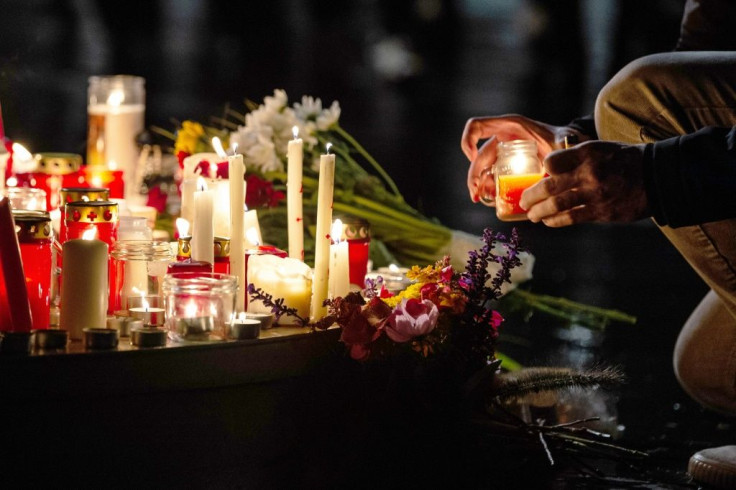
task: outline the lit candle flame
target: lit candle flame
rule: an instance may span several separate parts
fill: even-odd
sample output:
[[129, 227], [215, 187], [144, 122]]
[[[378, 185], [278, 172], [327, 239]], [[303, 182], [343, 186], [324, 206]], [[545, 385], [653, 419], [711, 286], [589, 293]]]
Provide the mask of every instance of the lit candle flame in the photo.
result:
[[197, 312], [197, 307], [194, 301], [190, 301], [186, 304], [185, 309], [185, 317], [189, 318], [193, 318], [196, 316]]
[[9, 187], [16, 187], [18, 183], [17, 178], [13, 176], [7, 179], [6, 184]]
[[339, 243], [341, 239], [342, 234], [343, 224], [340, 219], [336, 219], [333, 223], [330, 235], [335, 244]]
[[24, 161], [33, 159], [32, 155], [22, 144], [18, 143], [12, 143], [13, 161]]
[[331, 142], [328, 142], [325, 147], [326, 151], [326, 154], [330, 154], [330, 150], [332, 146], [333, 146]]
[[221, 141], [219, 137], [215, 136], [216, 137], [213, 137], [211, 141], [213, 149], [214, 149], [218, 156], [223, 157], [227, 157], [227, 154], [224, 149]]
[[260, 242], [258, 238], [258, 234], [256, 229], [252, 227], [246, 231], [246, 239], [251, 243], [259, 247], [260, 243]]
[[124, 100], [125, 96], [123, 91], [119, 89], [111, 91], [111, 92], [107, 99], [107, 105], [114, 106], [120, 106]]
[[231, 145], [232, 151], [234, 155], [237, 154], [237, 150], [239, 146], [237, 142], [232, 142]]
[[199, 177], [197, 181], [197, 190], [200, 191], [204, 191], [208, 190], [208, 188], [207, 183], [205, 179], [201, 177]]
[[238, 316], [238, 320], [241, 322], [244, 322], [246, 318], [246, 316], [245, 312], [240, 312]]
[[95, 240], [96, 238], [97, 232], [96, 228], [92, 228], [85, 230], [82, 234], [82, 239], [85, 240]]
[[179, 237], [184, 237], [189, 236], [190, 224], [188, 220], [180, 217], [176, 219], [176, 227]]
[[292, 127], [292, 131], [294, 139], [297, 139], [299, 134], [299, 128], [296, 124]]
[[141, 292], [142, 305], [145, 311], [148, 312], [149, 310], [149, 303], [146, 299], [144, 294], [142, 293]]
[[218, 167], [216, 163], [212, 162], [209, 166], [209, 174], [210, 178], [214, 180], [217, 176], [217, 173]]
[[399, 272], [399, 268], [395, 263], [394, 265], [393, 263], [388, 266], [390, 272], [394, 272], [395, 273]]

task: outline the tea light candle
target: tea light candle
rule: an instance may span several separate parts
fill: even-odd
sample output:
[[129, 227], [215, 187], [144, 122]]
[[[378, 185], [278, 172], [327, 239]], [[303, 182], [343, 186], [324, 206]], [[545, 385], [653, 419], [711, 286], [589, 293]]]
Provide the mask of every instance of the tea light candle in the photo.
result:
[[294, 125], [293, 130], [294, 139], [288, 142], [287, 151], [287, 198], [288, 232], [288, 245], [289, 257], [300, 260], [304, 260], [303, 217], [303, 181], [303, 140], [298, 137], [298, 127]]
[[323, 303], [327, 298], [328, 290], [328, 274], [329, 264], [330, 228], [332, 220], [332, 211], [334, 188], [335, 164], [335, 154], [328, 154], [331, 144], [327, 143], [326, 154], [321, 155], [320, 162], [316, 225], [314, 274], [313, 278], [310, 316], [312, 323], [321, 319], [326, 315], [327, 310]]
[[185, 307], [185, 312], [184, 317], [177, 319], [176, 330], [180, 337], [186, 340], [208, 340], [210, 332], [214, 331], [215, 327], [215, 321], [213, 316], [209, 315], [201, 315], [198, 311], [196, 303], [192, 299]]
[[260, 332], [261, 322], [257, 320], [247, 318], [244, 312], [241, 312], [238, 317], [234, 318], [229, 330], [229, 338], [236, 340], [242, 340], [258, 338]]
[[105, 242], [95, 239], [94, 229], [86, 231], [82, 238], [69, 240], [62, 245], [62, 255], [63, 265], [61, 279], [61, 297], [60, 328], [69, 332], [70, 340], [82, 340], [84, 328], [102, 328], [106, 326], [106, 317], [108, 298], [108, 247]]
[[129, 308], [129, 312], [132, 317], [141, 320], [145, 326], [160, 326], [164, 324], [164, 308], [150, 306], [145, 296], [142, 296], [142, 306], [133, 307]]
[[329, 298], [344, 297], [348, 294], [350, 289], [349, 282], [349, 266], [348, 241], [340, 239], [343, 225], [341, 220], [337, 219], [333, 224], [331, 234], [333, 242], [330, 246], [330, 255], [328, 292]]

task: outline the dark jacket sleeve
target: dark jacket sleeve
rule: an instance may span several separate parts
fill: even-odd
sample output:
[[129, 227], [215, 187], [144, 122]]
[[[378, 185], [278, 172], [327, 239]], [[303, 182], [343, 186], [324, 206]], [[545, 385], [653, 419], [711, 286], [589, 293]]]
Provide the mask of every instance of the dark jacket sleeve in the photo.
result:
[[680, 31], [680, 35], [675, 49], [679, 51], [710, 50], [736, 50], [736, 30], [733, 25], [736, 20], [736, 0], [688, 0], [685, 5]]
[[644, 182], [652, 215], [658, 224], [673, 227], [686, 226], [736, 217], [736, 128], [707, 127], [693, 133], [664, 140], [646, 145], [644, 153]]

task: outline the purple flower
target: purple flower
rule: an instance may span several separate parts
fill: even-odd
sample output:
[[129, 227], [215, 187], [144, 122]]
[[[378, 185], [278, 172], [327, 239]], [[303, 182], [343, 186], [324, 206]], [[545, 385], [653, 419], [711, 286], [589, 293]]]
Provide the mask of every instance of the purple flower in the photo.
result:
[[409, 299], [404, 299], [393, 311], [389, 317], [385, 328], [387, 336], [397, 343], [406, 342], [417, 336], [425, 335], [433, 331], [436, 326], [439, 315], [439, 311], [436, 305], [432, 302], [428, 300], [419, 300], [413, 298]]

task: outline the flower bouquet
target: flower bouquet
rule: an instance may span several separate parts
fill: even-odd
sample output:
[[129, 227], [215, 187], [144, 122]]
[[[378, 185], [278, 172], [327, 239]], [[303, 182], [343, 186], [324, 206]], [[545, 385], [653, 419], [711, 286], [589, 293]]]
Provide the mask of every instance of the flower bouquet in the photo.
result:
[[[190, 120], [180, 123], [174, 133], [157, 127], [152, 130], [175, 142], [173, 150], [182, 166], [183, 159], [192, 154], [212, 151], [215, 136], [233, 151], [243, 154], [247, 170], [246, 206], [257, 210], [264, 240], [282, 249], [288, 249], [287, 232], [287, 209], [285, 201], [287, 147], [295, 126], [304, 142], [303, 213], [306, 232], [304, 238], [305, 262], [313, 261], [319, 159], [325, 145], [330, 142], [340, 161], [336, 167], [333, 212], [366, 221], [370, 224], [371, 242], [370, 253], [373, 266], [431, 264], [445, 256], [450, 256], [450, 264], [457, 270], [464, 268], [463, 258], [467, 252], [483, 245], [479, 237], [459, 230], [453, 230], [416, 210], [405, 201], [395, 183], [384, 169], [356, 139], [340, 125], [341, 108], [337, 100], [325, 108], [319, 98], [304, 95], [301, 100], [290, 105], [285, 90], [275, 90], [273, 95], [265, 97], [262, 105], [246, 100], [244, 114], [227, 106], [222, 117], [213, 117], [211, 126]], [[587, 327], [602, 328], [612, 321], [632, 323], [636, 320], [620, 312], [583, 305], [563, 298], [537, 294], [517, 287], [531, 278], [535, 256], [520, 250], [518, 257], [519, 263], [511, 272], [511, 282], [501, 282], [499, 294], [508, 307], [529, 312], [536, 311]], [[227, 177], [227, 164], [221, 164], [216, 171], [218, 176]], [[492, 260], [488, 265], [491, 275], [500, 266]]]

